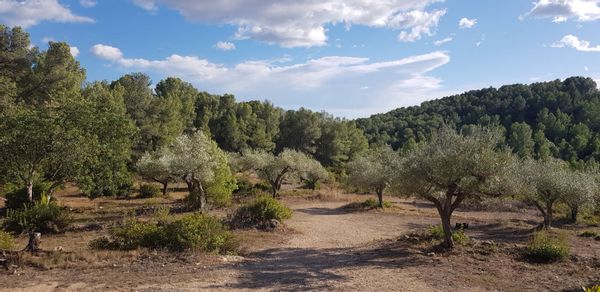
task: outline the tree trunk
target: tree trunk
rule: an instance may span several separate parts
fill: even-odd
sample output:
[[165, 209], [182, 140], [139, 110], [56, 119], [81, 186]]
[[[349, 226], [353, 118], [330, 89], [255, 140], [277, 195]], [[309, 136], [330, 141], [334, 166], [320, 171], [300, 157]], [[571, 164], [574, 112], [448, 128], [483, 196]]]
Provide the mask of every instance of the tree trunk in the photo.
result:
[[546, 204], [546, 209], [544, 219], [544, 227], [547, 228], [551, 228], [552, 220], [553, 206], [553, 202], [550, 202]]
[[34, 202], [33, 193], [33, 180], [32, 182], [31, 180], [27, 182], [27, 193], [29, 202], [33, 203]]
[[29, 234], [29, 240], [27, 245], [24, 250], [31, 253], [36, 252], [40, 250], [39, 246], [41, 242], [41, 233], [37, 232], [30, 231]]
[[381, 189], [376, 191], [378, 199], [379, 208], [384, 208], [383, 201], [383, 190]]
[[165, 197], [167, 196], [168, 186], [168, 181], [166, 182], [161, 182], [163, 186], [162, 190], [162, 194], [164, 198]]
[[450, 249], [454, 248], [454, 243], [452, 235], [451, 217], [451, 213], [446, 210], [441, 210], [440, 214], [442, 221], [442, 225], [444, 233], [444, 243], [441, 245], [443, 246]]
[[272, 182], [271, 185], [271, 193], [273, 198], [276, 198], [278, 195], [277, 183], [276, 182]]
[[577, 222], [578, 208], [578, 206], [574, 206], [572, 207], [571, 208], [571, 218], [572, 222]]
[[204, 212], [206, 207], [206, 195], [203, 189], [201, 182], [196, 178], [192, 176], [186, 176], [185, 180], [188, 187], [189, 196], [188, 201], [192, 209], [199, 210], [200, 212]]

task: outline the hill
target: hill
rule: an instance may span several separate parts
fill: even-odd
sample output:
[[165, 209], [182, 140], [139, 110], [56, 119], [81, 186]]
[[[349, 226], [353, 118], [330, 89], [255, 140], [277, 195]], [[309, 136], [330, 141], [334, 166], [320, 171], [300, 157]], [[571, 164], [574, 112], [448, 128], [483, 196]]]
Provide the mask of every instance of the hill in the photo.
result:
[[497, 88], [492, 87], [468, 92], [422, 103], [420, 106], [400, 108], [388, 112], [357, 120], [357, 125], [364, 130], [370, 144], [389, 144], [395, 149], [409, 148], [427, 139], [434, 129], [446, 124], [465, 129], [472, 125], [498, 126], [506, 132], [506, 143], [510, 146], [521, 156], [530, 156], [535, 157], [554, 156], [573, 162], [600, 160], [600, 93], [593, 79], [581, 77], [572, 77], [564, 80], [535, 83], [528, 85], [520, 84], [508, 85]]

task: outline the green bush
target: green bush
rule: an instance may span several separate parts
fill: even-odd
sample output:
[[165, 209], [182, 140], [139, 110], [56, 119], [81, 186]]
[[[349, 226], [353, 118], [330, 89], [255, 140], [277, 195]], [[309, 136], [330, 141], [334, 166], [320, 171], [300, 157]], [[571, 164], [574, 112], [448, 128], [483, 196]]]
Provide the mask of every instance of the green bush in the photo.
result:
[[579, 234], [579, 236], [584, 237], [594, 237], [594, 238], [598, 236], [599, 236], [597, 232], [589, 230], [586, 230]]
[[[380, 207], [379, 206], [379, 201], [372, 198], [370, 198], [366, 200], [361, 204], [361, 207], [371, 209]], [[383, 207], [385, 208], [389, 208], [393, 207], [393, 203], [392, 203], [389, 201], [384, 200], [383, 203]]]
[[582, 287], [582, 290], [585, 292], [600, 292], [600, 285], [593, 285], [595, 286], [586, 287]]
[[0, 250], [9, 250], [13, 248], [14, 246], [14, 240], [12, 236], [8, 233], [4, 232], [0, 230]]
[[3, 225], [4, 229], [10, 232], [19, 233], [27, 231], [34, 231], [44, 233], [58, 233], [68, 226], [72, 220], [71, 216], [66, 209], [49, 200], [46, 196], [42, 195], [39, 202], [35, 202], [33, 206], [26, 206], [22, 209], [18, 210], [7, 209], [7, 215]]
[[[452, 233], [452, 237], [454, 242], [459, 244], [463, 244], [467, 243], [470, 239], [465, 233], [463, 229], [457, 229], [459, 230], [454, 230]], [[430, 226], [428, 232], [429, 230], [429, 234], [432, 238], [440, 240], [444, 239], [444, 233], [443, 228], [440, 224], [435, 226]]]
[[235, 242], [233, 236], [221, 222], [217, 217], [205, 215], [198, 213], [186, 216], [169, 224], [164, 227], [164, 235], [166, 240], [164, 244], [169, 250], [180, 251], [189, 249], [208, 252], [223, 253], [235, 252]]
[[235, 252], [237, 245], [233, 236], [219, 220], [217, 217], [201, 214], [192, 214], [171, 222], [162, 222], [158, 224], [155, 222], [144, 222], [133, 219], [129, 220], [123, 225], [112, 228], [109, 233], [110, 237], [101, 237], [90, 242], [90, 247], [96, 249], [107, 249], [130, 250], [142, 247], [147, 248], [164, 248], [174, 251], [192, 250], [208, 252], [223, 253], [231, 253]]
[[562, 260], [568, 257], [570, 253], [570, 249], [567, 243], [566, 236], [563, 234], [552, 234], [545, 230], [542, 230], [534, 234], [528, 246], [525, 254], [528, 259], [535, 262], [553, 262]]
[[156, 197], [162, 194], [161, 189], [157, 186], [153, 184], [141, 184], [139, 190], [140, 197], [145, 198], [151, 198]]
[[292, 214], [292, 210], [287, 207], [277, 200], [269, 196], [262, 196], [241, 207], [235, 212], [231, 221], [233, 226], [236, 228], [243, 228], [256, 227], [263, 228], [269, 225], [273, 219], [282, 222], [283, 220], [291, 218]]
[[[20, 188], [9, 192], [5, 196], [6, 201], [5, 204], [6, 209], [14, 209], [12, 210], [22, 209], [26, 206], [30, 206], [32, 205], [29, 201], [26, 188]], [[50, 186], [49, 184], [35, 183], [33, 187], [33, 195], [34, 201], [39, 201], [42, 195], [43, 194], [48, 193]]]

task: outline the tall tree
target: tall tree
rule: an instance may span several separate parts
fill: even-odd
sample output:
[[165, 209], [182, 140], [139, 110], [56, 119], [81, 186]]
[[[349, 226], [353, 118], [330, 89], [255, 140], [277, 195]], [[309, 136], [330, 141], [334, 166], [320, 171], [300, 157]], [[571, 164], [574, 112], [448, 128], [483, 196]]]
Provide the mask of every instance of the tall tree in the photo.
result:
[[514, 152], [518, 154], [519, 157], [523, 158], [528, 157], [532, 157], [535, 144], [532, 138], [532, 132], [531, 128], [528, 124], [524, 123], [512, 123], [510, 130], [510, 135], [508, 141], [509, 146], [511, 146]]
[[280, 131], [277, 146], [277, 151], [281, 151], [284, 149], [292, 149], [313, 155], [317, 149], [317, 140], [321, 137], [320, 120], [320, 115], [307, 109], [301, 108], [297, 111], [289, 110], [284, 114], [283, 119], [280, 124]]

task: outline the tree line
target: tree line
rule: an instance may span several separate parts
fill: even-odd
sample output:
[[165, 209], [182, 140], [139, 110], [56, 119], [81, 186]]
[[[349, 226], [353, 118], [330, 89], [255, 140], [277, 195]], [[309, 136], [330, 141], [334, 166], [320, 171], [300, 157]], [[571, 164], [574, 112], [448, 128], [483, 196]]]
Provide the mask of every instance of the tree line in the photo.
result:
[[[200, 91], [190, 84], [178, 78], [170, 77], [160, 81], [153, 87], [149, 76], [142, 73], [127, 74], [116, 80], [87, 82], [85, 70], [71, 54], [67, 43], [50, 42], [45, 52], [31, 44], [27, 33], [20, 28], [0, 25], [0, 160], [0, 179], [5, 188], [22, 187], [27, 189], [29, 200], [33, 202], [34, 184], [45, 184], [49, 192], [67, 182], [75, 183], [84, 194], [92, 198], [100, 196], [124, 195], [131, 191], [133, 174], [140, 174], [167, 185], [170, 180], [183, 179], [193, 189], [198, 189], [197, 172], [213, 175], [214, 169], [209, 172], [199, 169], [189, 169], [190, 165], [177, 165], [177, 153], [182, 155], [183, 140], [191, 139], [198, 148], [228, 152], [258, 151], [277, 155], [287, 149], [302, 152], [336, 172], [342, 173], [347, 162], [369, 147], [366, 138], [353, 121], [336, 118], [324, 112], [315, 112], [302, 108], [298, 110], [283, 110], [266, 101], [237, 102], [232, 94], [215, 95]], [[227, 164], [226, 154], [220, 155], [222, 164]], [[198, 163], [203, 159], [193, 156], [194, 161]]]

